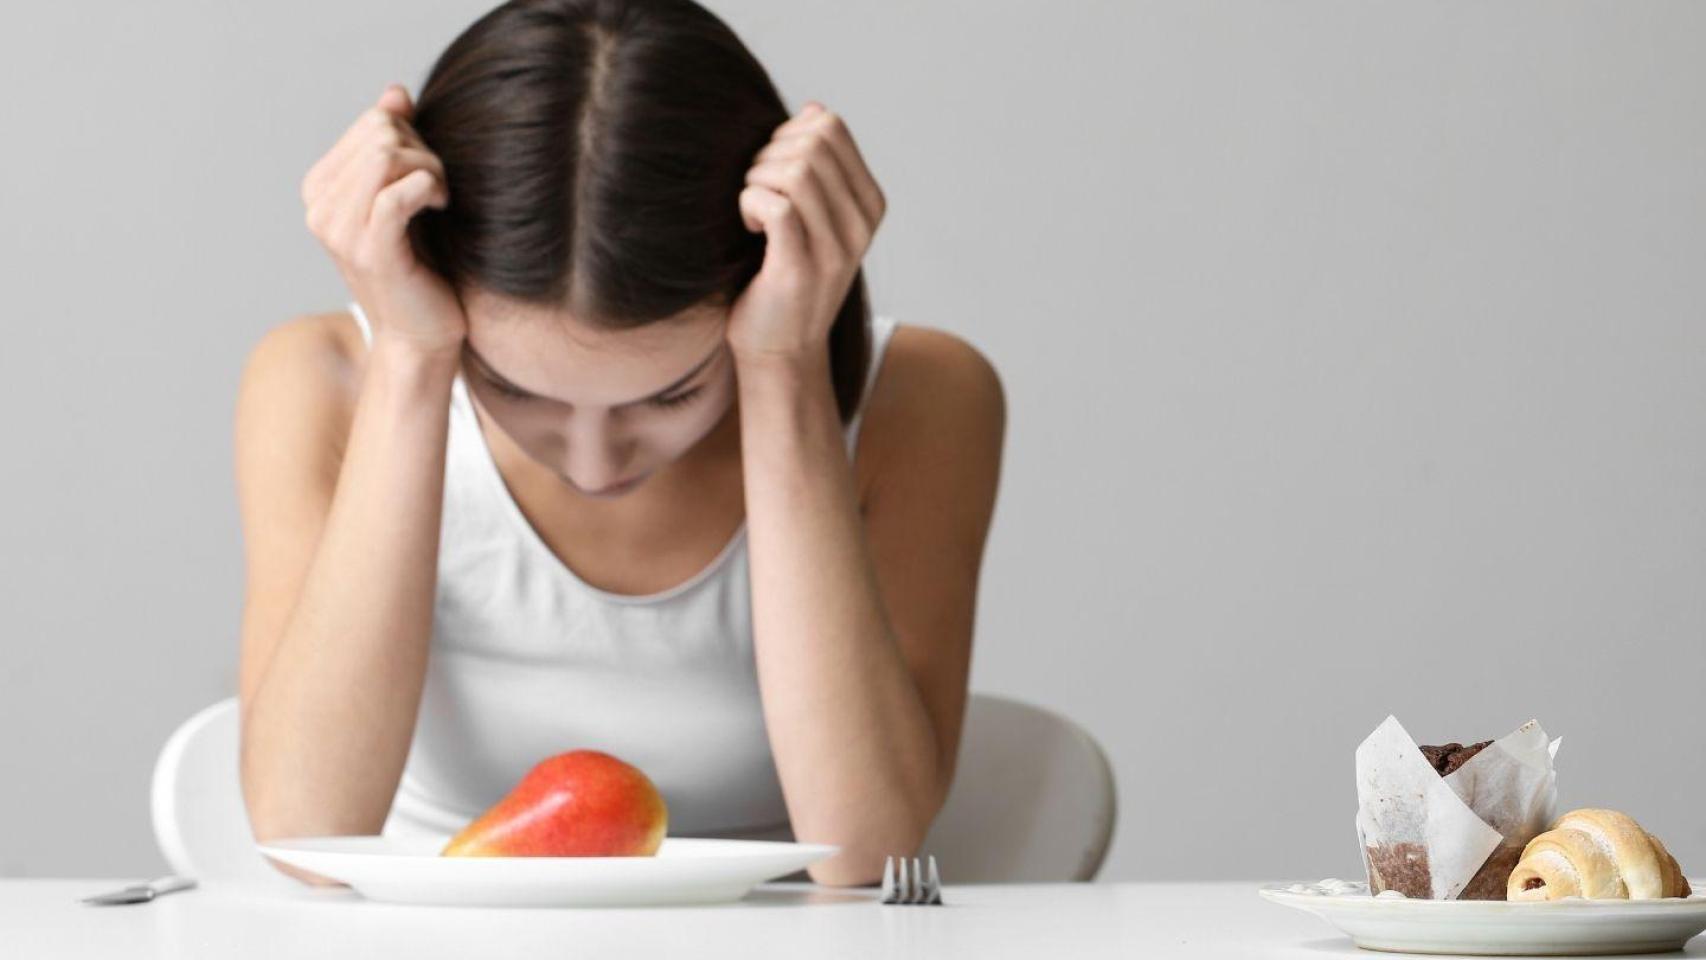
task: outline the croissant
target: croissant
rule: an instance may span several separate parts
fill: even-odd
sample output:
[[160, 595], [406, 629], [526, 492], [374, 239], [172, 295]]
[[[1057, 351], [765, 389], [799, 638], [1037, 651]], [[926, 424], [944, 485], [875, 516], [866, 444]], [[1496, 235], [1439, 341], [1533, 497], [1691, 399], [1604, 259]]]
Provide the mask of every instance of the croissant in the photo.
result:
[[1692, 892], [1676, 861], [1658, 839], [1643, 830], [1634, 820], [1621, 812], [1604, 809], [1577, 809], [1560, 816], [1547, 831], [1536, 836], [1526, 845], [1507, 882], [1507, 901], [1542, 901], [1574, 896], [1590, 899], [1650, 899], [1690, 896]]

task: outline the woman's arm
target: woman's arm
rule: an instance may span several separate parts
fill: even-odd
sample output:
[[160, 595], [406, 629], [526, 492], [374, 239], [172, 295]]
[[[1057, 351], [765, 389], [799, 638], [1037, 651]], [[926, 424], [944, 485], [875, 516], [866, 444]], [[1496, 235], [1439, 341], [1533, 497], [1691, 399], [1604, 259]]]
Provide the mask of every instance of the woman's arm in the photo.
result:
[[922, 841], [951, 784], [965, 702], [978, 571], [995, 499], [1005, 415], [999, 380], [980, 354], [956, 338], [928, 330], [924, 350], [907, 361], [892, 355], [884, 369], [882, 403], [865, 409], [866, 436], [878, 420], [887, 437], [860, 447], [878, 458], [869, 502], [862, 518], [825, 361], [747, 365], [740, 369], [740, 398], [757, 666], [770, 740], [797, 838], [841, 845], [843, 852], [808, 868], [814, 881], [843, 886], [877, 881], [886, 855], [912, 855]]
[[[293, 324], [264, 337], [244, 370], [236, 418], [236, 466], [247, 566], [239, 683], [241, 722], [240, 769], [245, 804], [256, 836], [377, 834], [389, 810], [412, 736], [426, 669], [441, 511], [449, 396], [456, 361], [422, 355], [384, 338], [377, 338], [362, 375], [351, 421], [344, 393], [320, 372], [329, 369], [322, 331]], [[274, 862], [285, 873], [315, 883], [332, 881]]]
[[[745, 225], [767, 237], [762, 268], [731, 306], [727, 335], [736, 357], [758, 674], [770, 741], [796, 837], [844, 848], [808, 869], [817, 882], [845, 885], [876, 882], [886, 855], [911, 855], [920, 844], [949, 789], [963, 716], [977, 575], [996, 486], [1004, 413], [999, 382], [981, 355], [953, 337], [934, 333], [920, 341], [918, 369], [891, 363], [877, 382], [898, 385], [886, 391], [893, 444], [863, 519], [829, 374], [828, 336], [887, 204], [841, 117], [810, 101], [757, 154], [738, 202]], [[873, 390], [865, 414], [868, 431], [882, 390]]]
[[[440, 530], [450, 392], [467, 330], [463, 307], [448, 281], [418, 264], [406, 239], [406, 225], [421, 208], [447, 206], [442, 163], [423, 145], [409, 123], [414, 108], [403, 87], [392, 83], [305, 175], [301, 188], [308, 227], [324, 246], [371, 323], [371, 344], [358, 382], [336, 341], [348, 337], [349, 327], [329, 336], [320, 321], [289, 325], [264, 337], [244, 370], [236, 412], [236, 474], [247, 565], [239, 674], [241, 788], [257, 839], [293, 834], [373, 834], [383, 827], [411, 742], [427, 664]], [[315, 883], [327, 879], [275, 861], [281, 871]]]

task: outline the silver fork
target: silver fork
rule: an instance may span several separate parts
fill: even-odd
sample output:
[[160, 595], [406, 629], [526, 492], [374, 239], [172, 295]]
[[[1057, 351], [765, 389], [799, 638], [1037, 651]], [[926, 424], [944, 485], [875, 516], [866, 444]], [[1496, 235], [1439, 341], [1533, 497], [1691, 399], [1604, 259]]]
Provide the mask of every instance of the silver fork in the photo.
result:
[[927, 905], [942, 905], [940, 890], [941, 882], [934, 855], [928, 857], [928, 874], [923, 872], [918, 858], [886, 857], [882, 885], [881, 904]]
[[147, 883], [130, 886], [120, 890], [82, 898], [81, 902], [88, 904], [105, 905], [147, 902], [158, 896], [175, 891], [196, 888], [197, 882], [194, 878], [173, 875], [167, 875]]

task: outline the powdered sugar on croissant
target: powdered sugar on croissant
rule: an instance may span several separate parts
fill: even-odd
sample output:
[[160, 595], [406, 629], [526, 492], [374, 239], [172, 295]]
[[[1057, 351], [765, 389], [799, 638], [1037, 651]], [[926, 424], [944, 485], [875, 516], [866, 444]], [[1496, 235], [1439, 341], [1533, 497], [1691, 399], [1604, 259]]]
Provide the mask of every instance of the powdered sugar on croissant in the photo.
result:
[[1676, 861], [1657, 838], [1644, 831], [1632, 818], [1615, 810], [1583, 808], [1565, 814], [1527, 844], [1507, 883], [1507, 900], [1516, 901], [1554, 900], [1571, 895], [1591, 899], [1651, 899], [1688, 896], [1692, 893]]

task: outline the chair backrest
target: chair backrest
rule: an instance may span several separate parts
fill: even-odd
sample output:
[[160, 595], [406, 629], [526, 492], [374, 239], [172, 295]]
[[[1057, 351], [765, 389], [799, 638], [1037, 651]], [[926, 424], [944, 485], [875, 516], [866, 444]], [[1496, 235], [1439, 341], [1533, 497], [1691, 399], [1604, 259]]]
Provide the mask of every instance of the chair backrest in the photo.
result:
[[1097, 876], [1109, 847], [1117, 815], [1115, 783], [1108, 760], [1093, 736], [1070, 720], [1034, 705], [987, 694], [975, 694], [969, 699], [953, 786], [919, 853], [936, 855], [945, 883], [1090, 881]]
[[[920, 852], [937, 856], [946, 883], [1080, 881], [1094, 879], [1108, 848], [1116, 817], [1114, 782], [1107, 760], [1093, 737], [1069, 720], [1033, 705], [985, 694], [973, 694], [968, 704], [954, 785]], [[294, 891], [301, 887], [258, 854], [241, 791], [239, 768], [239, 703], [233, 696], [206, 707], [181, 724], [158, 755], [152, 781], [152, 820], [158, 846], [174, 872], [206, 882], [238, 882]]]
[[199, 711], [175, 729], [156, 759], [151, 788], [151, 816], [157, 844], [174, 873], [195, 878], [202, 883], [243, 883], [295, 890], [303, 885], [277, 870], [255, 849], [252, 829], [242, 796], [239, 769], [239, 701], [231, 696]]

